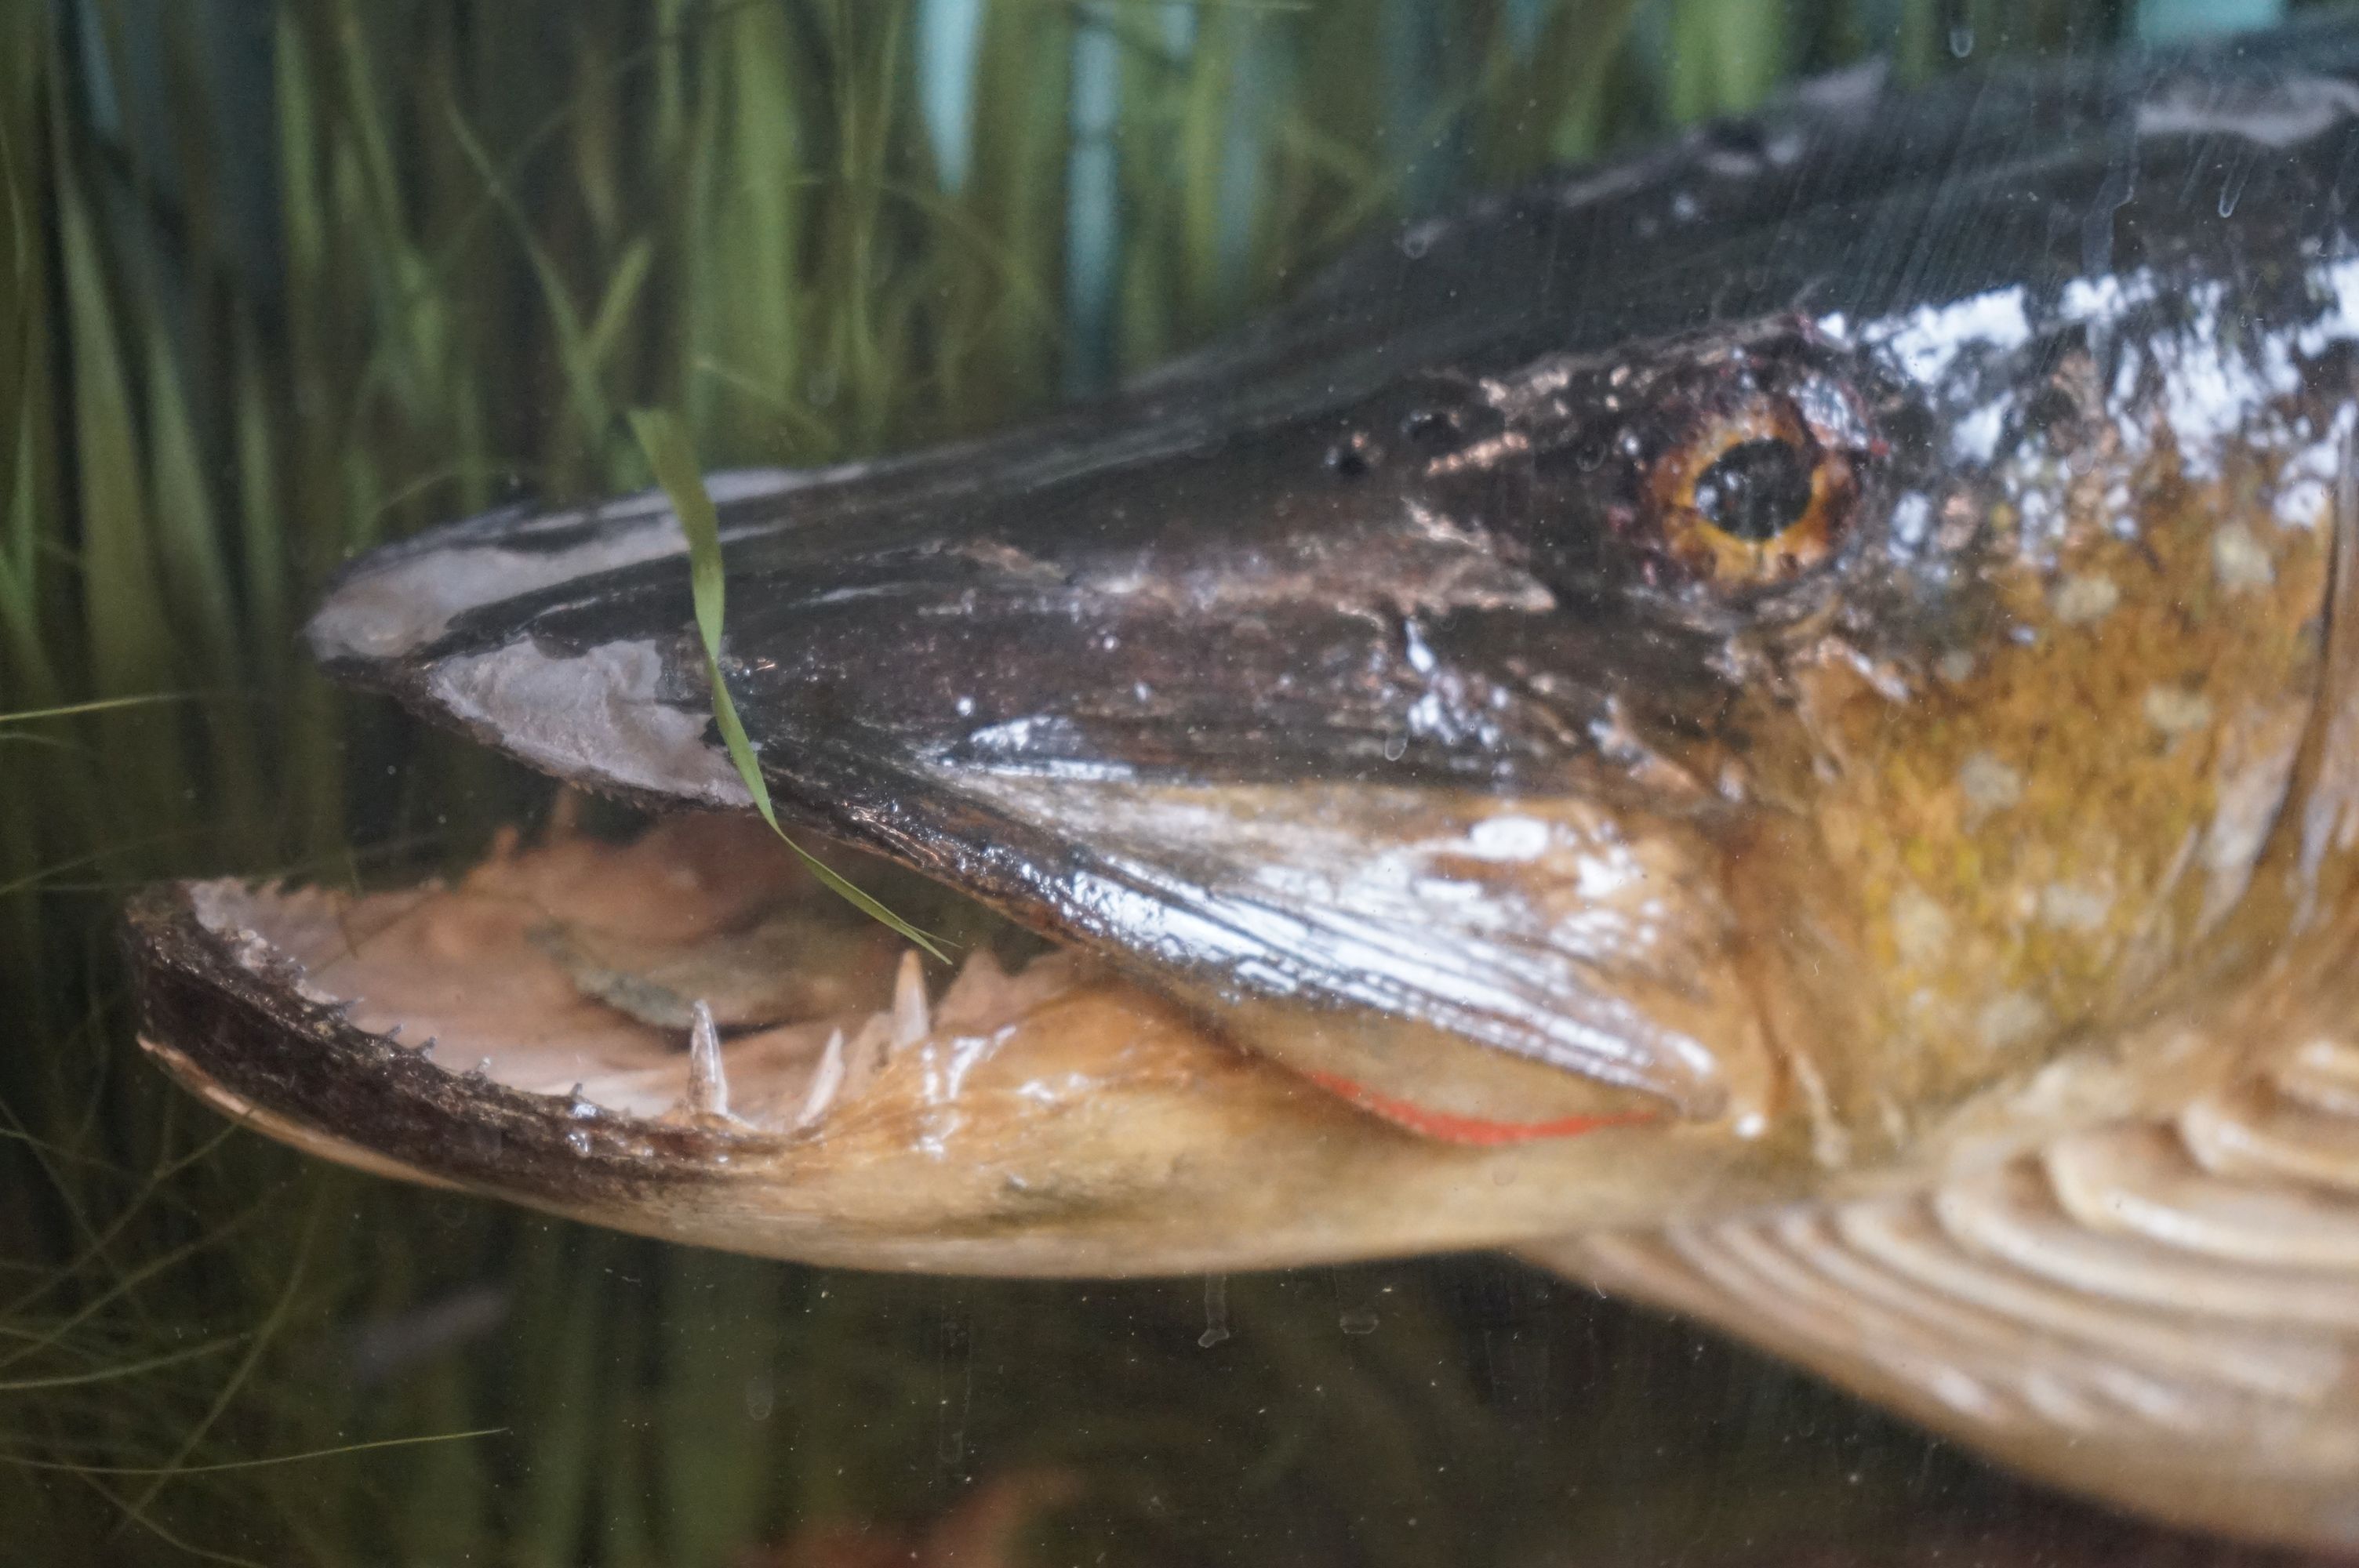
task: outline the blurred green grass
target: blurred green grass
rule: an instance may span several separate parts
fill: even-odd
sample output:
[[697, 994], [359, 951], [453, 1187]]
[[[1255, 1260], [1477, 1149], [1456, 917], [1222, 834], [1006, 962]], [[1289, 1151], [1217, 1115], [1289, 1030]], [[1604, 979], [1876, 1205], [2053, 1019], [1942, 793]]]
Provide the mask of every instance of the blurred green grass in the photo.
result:
[[[1074, 1466], [1089, 1489], [1049, 1535], [1059, 1562], [1643, 1561], [1967, 1509], [1995, 1483], [1807, 1383], [1495, 1262], [1105, 1287], [876, 1280], [679, 1251], [340, 1174], [233, 1131], [165, 1087], [131, 1048], [110, 923], [122, 891], [153, 877], [238, 871], [342, 881], [462, 860], [495, 822], [542, 808], [538, 784], [316, 681], [292, 637], [323, 576], [354, 550], [527, 491], [555, 498], [647, 482], [620, 410], [653, 402], [681, 409], [712, 460], [813, 463], [994, 427], [1200, 341], [1288, 287], [1368, 223], [1757, 99], [1782, 80], [1885, 49], [1918, 75], [2006, 49], [2098, 47], [2129, 25], [2124, 6], [2071, 0], [1465, 0], [984, 1], [970, 67], [942, 63], [921, 10], [855, 0], [17, 0], [0, 18], [0, 1556], [11, 1561], [720, 1563], [810, 1519], [919, 1513], [1011, 1466]], [[922, 94], [948, 70], [973, 96], [948, 132]], [[250, 1466], [248, 1461], [486, 1428], [497, 1433]]]

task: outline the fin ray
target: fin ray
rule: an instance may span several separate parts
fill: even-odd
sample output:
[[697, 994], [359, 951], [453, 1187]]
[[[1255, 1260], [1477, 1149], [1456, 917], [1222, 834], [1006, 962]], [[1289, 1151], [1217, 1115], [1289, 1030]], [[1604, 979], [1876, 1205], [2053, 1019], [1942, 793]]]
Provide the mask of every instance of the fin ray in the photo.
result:
[[[2321, 1058], [2313, 1046], [2168, 1120], [2103, 1127], [1913, 1196], [1863, 1198], [1635, 1232], [1592, 1235], [1529, 1250], [1538, 1260], [1595, 1285], [1706, 1321], [2038, 1477], [2198, 1528], [2347, 1551], [2359, 1546], [2359, 1184], [2350, 1179], [2359, 1119], [2334, 1111], [2343, 1057]], [[2297, 1089], [2304, 1073], [2326, 1088]]]

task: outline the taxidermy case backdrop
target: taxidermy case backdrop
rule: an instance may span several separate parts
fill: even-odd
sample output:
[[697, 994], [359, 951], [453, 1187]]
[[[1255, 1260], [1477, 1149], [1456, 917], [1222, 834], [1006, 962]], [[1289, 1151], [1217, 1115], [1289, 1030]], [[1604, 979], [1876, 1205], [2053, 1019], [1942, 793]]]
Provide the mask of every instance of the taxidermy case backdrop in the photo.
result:
[[822, 1525], [908, 1526], [1000, 1499], [1015, 1561], [1303, 1563], [2231, 1560], [2013, 1481], [1793, 1371], [1501, 1260], [1451, 1260], [1108, 1285], [871, 1277], [680, 1249], [326, 1168], [221, 1121], [165, 1083], [134, 1050], [115, 924], [125, 893], [162, 877], [234, 874], [368, 889], [473, 863], [500, 827], [557, 810], [546, 781], [321, 681], [295, 641], [330, 576], [354, 552], [525, 494], [562, 502], [648, 483], [626, 410], [678, 408], [711, 466], [814, 465], [985, 432], [1107, 387], [1246, 319], [1371, 228], [1761, 101], [1789, 81], [1883, 56], [1905, 81], [2279, 19], [2280, 6], [2044, 0], [1433, 0], [440, 3], [437, 0], [21, 0], [0, 18], [0, 1554], [33, 1561], [668, 1563], [860, 1560]]

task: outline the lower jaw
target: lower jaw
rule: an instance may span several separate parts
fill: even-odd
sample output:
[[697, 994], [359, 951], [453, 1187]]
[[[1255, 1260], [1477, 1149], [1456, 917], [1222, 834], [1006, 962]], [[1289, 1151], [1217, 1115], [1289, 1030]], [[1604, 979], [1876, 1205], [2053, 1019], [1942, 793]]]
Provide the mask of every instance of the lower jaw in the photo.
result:
[[[919, 954], [821, 889], [793, 854], [760, 823], [729, 816], [676, 817], [620, 843], [562, 828], [529, 849], [507, 835], [461, 881], [353, 897], [336, 891], [210, 882], [188, 890], [196, 921], [275, 966], [307, 1000], [337, 1008], [353, 1027], [446, 1072], [604, 1115], [722, 1128], [749, 1136], [809, 1134], [858, 1104], [897, 1058], [929, 1046], [949, 1050], [1019, 1028], [1031, 1011], [1089, 979], [1085, 967], [1054, 952], [1006, 960], [1008, 929], [973, 905], [954, 912], [965, 941], [956, 968], [922, 963]], [[691, 1017], [701, 1006], [715, 1023], [705, 1050], [691, 1050]]]

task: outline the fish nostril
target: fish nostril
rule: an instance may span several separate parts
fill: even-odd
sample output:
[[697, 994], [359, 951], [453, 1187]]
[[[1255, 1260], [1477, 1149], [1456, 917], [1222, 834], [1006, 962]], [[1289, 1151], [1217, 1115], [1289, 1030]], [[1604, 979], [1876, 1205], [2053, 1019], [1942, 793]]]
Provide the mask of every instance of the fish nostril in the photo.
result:
[[1329, 470], [1339, 478], [1348, 480], [1361, 478], [1370, 472], [1381, 457], [1381, 452], [1365, 431], [1355, 431], [1332, 444], [1325, 454], [1325, 464]]
[[1729, 120], [1705, 125], [1701, 134], [1705, 145], [1712, 150], [1745, 158], [1760, 158], [1767, 153], [1767, 140], [1764, 127], [1756, 122], [1746, 120]]
[[1464, 444], [1464, 434], [1459, 418], [1448, 409], [1428, 406], [1413, 409], [1402, 418], [1399, 427], [1401, 438], [1427, 453], [1439, 454], [1451, 450]]

